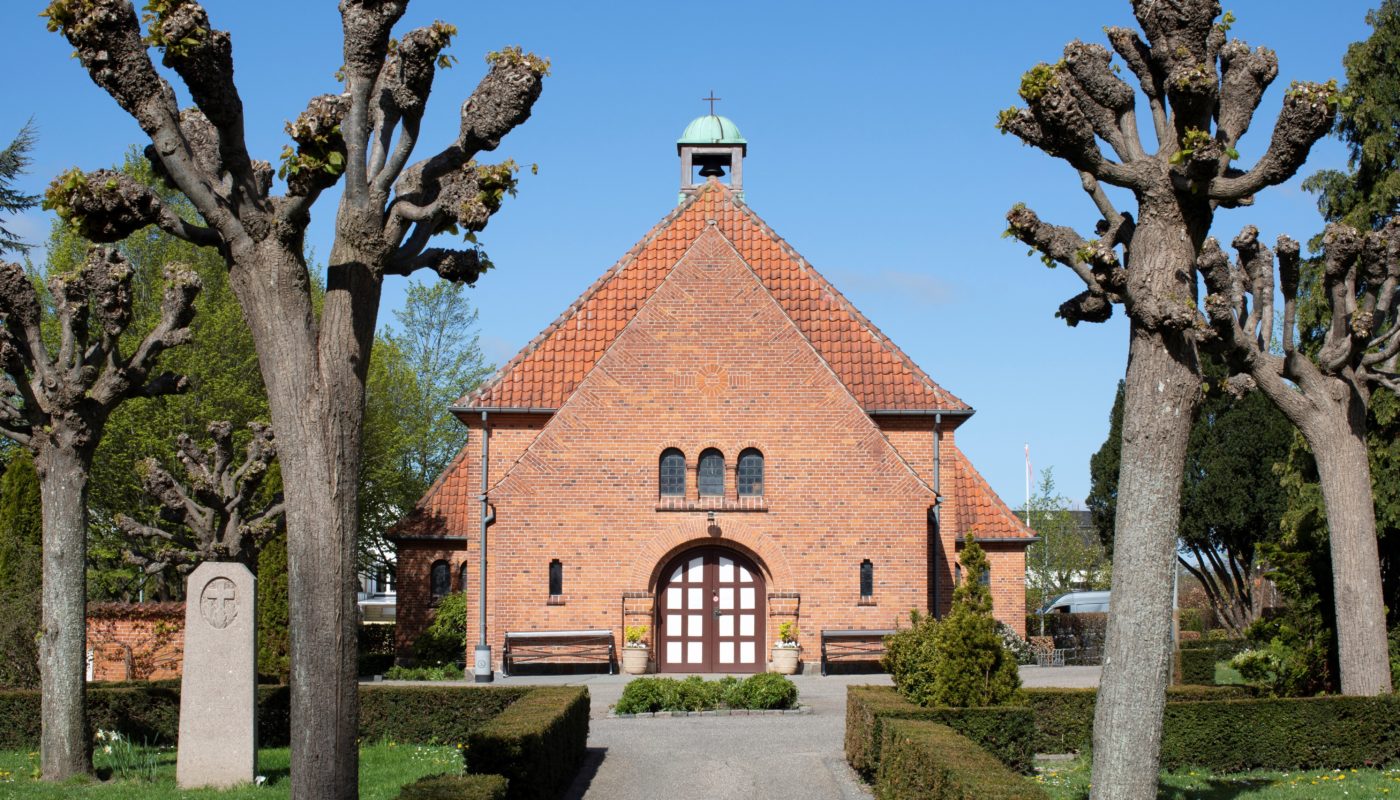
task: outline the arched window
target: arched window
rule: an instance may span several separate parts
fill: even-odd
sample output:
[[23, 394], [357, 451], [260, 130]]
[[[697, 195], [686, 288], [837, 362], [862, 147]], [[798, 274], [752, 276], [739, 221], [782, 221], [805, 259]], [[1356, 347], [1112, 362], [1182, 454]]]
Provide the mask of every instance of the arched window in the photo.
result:
[[699, 495], [704, 496], [722, 496], [724, 492], [724, 459], [722, 453], [716, 449], [708, 449], [701, 453], [699, 464], [698, 479]]
[[466, 592], [468, 588], [468, 581], [470, 564], [464, 561], [459, 568], [459, 576], [458, 591], [462, 592]]
[[549, 594], [553, 596], [563, 595], [563, 568], [560, 559], [554, 559], [549, 563], [548, 578], [548, 584]]
[[873, 594], [873, 564], [869, 559], [865, 559], [860, 563], [859, 580], [859, 584], [860, 594], [862, 598], [870, 598]]
[[659, 476], [659, 493], [663, 496], [684, 496], [686, 485], [686, 472], [684, 455], [679, 449], [671, 448], [663, 451], [660, 459]]
[[764, 456], [758, 449], [750, 448], [740, 452], [737, 470], [737, 491], [739, 496], [762, 496], [764, 492]]
[[432, 563], [430, 574], [430, 590], [431, 602], [435, 603], [439, 601], [451, 591], [451, 579], [450, 568], [447, 561], [441, 560]]

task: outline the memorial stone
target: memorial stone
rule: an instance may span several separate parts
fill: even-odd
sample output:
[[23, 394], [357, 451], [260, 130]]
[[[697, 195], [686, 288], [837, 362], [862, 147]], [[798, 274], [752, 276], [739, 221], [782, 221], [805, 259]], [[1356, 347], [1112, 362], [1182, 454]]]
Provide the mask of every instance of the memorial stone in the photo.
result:
[[176, 779], [181, 788], [224, 787], [254, 782], [256, 771], [256, 671], [255, 578], [245, 565], [227, 562], [204, 562], [187, 579], [185, 637]]

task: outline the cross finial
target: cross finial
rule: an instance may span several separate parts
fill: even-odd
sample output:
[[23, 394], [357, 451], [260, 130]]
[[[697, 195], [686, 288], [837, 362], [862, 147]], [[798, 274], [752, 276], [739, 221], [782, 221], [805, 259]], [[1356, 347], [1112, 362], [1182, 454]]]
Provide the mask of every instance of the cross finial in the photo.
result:
[[713, 90], [710, 91], [710, 96], [702, 99], [702, 101], [708, 101], [710, 105], [710, 115], [714, 117], [714, 103], [722, 99], [714, 96]]

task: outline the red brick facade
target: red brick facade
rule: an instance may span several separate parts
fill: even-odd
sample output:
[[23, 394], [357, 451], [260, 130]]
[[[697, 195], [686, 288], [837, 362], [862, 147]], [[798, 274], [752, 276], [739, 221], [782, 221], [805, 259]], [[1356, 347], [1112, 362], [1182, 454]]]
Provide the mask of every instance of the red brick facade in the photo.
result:
[[183, 651], [183, 629], [185, 609], [183, 602], [134, 604], [114, 603], [89, 603], [87, 618], [87, 644], [91, 661], [91, 681], [156, 680], [181, 677]]
[[[808, 661], [815, 659], [821, 629], [896, 627], [913, 609], [945, 611], [950, 603], [956, 542], [968, 532], [987, 543], [996, 615], [1018, 631], [1024, 626], [1024, 546], [1030, 536], [956, 448], [954, 430], [972, 411], [922, 372], [723, 186], [713, 182], [690, 198], [481, 390], [461, 402], [470, 443], [398, 531], [398, 637], [402, 656], [430, 618], [429, 577], [433, 562], [447, 561], [454, 591], [468, 588], [469, 642], [476, 642], [481, 435], [485, 410], [490, 449], [488, 496], [496, 517], [488, 536], [488, 633], [498, 668], [504, 631], [611, 629], [620, 645], [623, 625], [658, 623], [653, 601], [667, 561], [692, 548], [720, 546], [747, 557], [759, 568], [767, 596], [757, 635], [765, 653], [782, 621], [795, 620]], [[702, 452], [713, 447], [724, 456], [723, 496], [699, 496], [697, 467]], [[685, 456], [685, 496], [660, 496], [659, 459], [671, 447]], [[736, 471], [739, 454], [753, 447], [765, 460], [760, 496], [739, 496]], [[547, 569], [556, 558], [563, 567], [563, 594], [550, 595]], [[861, 596], [859, 569], [871, 562], [873, 593]]]

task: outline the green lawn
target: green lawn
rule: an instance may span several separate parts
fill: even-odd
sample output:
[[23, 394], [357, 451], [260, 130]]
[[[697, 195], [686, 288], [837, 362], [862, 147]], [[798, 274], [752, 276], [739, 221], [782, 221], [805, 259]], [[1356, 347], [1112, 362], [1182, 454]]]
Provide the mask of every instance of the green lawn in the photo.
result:
[[1218, 685], [1245, 685], [1246, 683], [1241, 674], [1231, 666], [1229, 661], [1222, 661], [1215, 664], [1215, 683]]
[[[137, 748], [133, 758], [115, 761], [99, 744], [94, 759], [97, 773], [108, 780], [58, 785], [47, 784], [33, 779], [39, 763], [37, 753], [0, 751], [0, 798], [20, 798], [45, 800], [75, 797], [102, 800], [182, 800], [186, 798], [208, 798], [212, 800], [273, 800], [289, 797], [289, 750], [285, 748], [260, 750], [259, 774], [266, 777], [266, 785], [260, 788], [251, 786], [225, 791], [205, 790], [191, 791], [178, 789], [174, 783], [175, 753], [173, 748], [151, 749]], [[462, 771], [462, 756], [455, 746], [402, 745], [382, 743], [362, 746], [360, 756], [360, 797], [364, 800], [393, 800], [401, 786], [427, 775]], [[154, 780], [113, 775], [124, 766], [138, 774], [149, 774], [147, 764], [153, 761]]]
[[[1255, 772], [1218, 776], [1196, 771], [1163, 772], [1158, 800], [1274, 800], [1282, 798], [1293, 800], [1319, 800], [1400, 797], [1400, 768], [1383, 769], [1317, 770], [1282, 772]], [[1040, 764], [1040, 773], [1035, 778], [1055, 800], [1082, 800], [1089, 795], [1089, 762], [1086, 756], [1075, 761]]]

